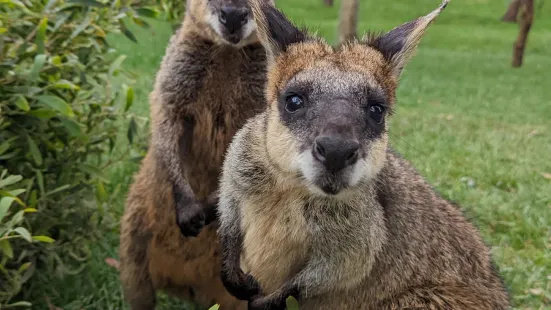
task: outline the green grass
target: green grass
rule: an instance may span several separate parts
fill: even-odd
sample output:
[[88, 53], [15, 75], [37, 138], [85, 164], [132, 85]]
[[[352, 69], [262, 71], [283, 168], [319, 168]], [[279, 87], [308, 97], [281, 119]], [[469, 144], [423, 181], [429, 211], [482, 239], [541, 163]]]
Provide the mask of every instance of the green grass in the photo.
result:
[[[511, 69], [512, 44], [518, 32], [518, 25], [498, 22], [506, 7], [506, 1], [464, 0], [453, 1], [428, 31], [415, 58], [405, 70], [398, 93], [398, 108], [391, 126], [391, 143], [425, 175], [446, 198], [459, 202], [480, 229], [487, 243], [491, 245], [498, 268], [511, 292], [516, 309], [551, 309], [551, 180], [543, 175], [551, 172], [551, 73], [551, 6], [546, 5], [536, 13], [535, 23], [530, 34], [523, 68]], [[106, 233], [102, 243], [92, 245], [94, 257], [83, 274], [52, 283], [49, 296], [53, 304], [64, 309], [125, 309], [116, 271], [103, 262], [106, 257], [117, 257], [118, 235], [115, 227]], [[148, 95], [172, 30], [167, 23], [153, 22], [150, 30], [134, 29], [140, 43], [136, 45], [122, 37], [111, 37], [110, 41], [121, 53], [129, 55], [124, 64], [137, 76], [135, 113], [148, 117]], [[361, 3], [360, 30], [387, 30], [430, 11], [439, 4], [439, 0], [406, 0], [384, 1], [366, 0]], [[277, 0], [279, 6], [296, 22], [307, 26], [332, 41], [336, 36], [339, 1], [332, 9], [324, 7], [321, 0]], [[128, 164], [111, 170], [112, 182], [127, 187], [138, 165]], [[158, 309], [182, 309], [182, 303], [161, 296]], [[121, 196], [111, 211], [120, 216], [125, 196]], [[147, 134], [147, 128], [141, 128], [142, 134]]]

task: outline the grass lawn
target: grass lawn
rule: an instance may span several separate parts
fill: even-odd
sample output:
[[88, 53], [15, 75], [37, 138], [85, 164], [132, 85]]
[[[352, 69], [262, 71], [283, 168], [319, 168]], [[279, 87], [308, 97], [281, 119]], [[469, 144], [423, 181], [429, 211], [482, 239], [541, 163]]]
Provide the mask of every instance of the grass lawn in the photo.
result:
[[[391, 143], [425, 175], [446, 198], [459, 202], [480, 229], [487, 243], [491, 245], [497, 265], [508, 286], [516, 309], [551, 309], [551, 27], [551, 5], [546, 4], [536, 13], [534, 25], [530, 34], [523, 68], [511, 69], [512, 44], [518, 32], [517, 24], [506, 24], [499, 21], [508, 1], [464, 0], [453, 1], [429, 30], [411, 64], [405, 70], [399, 90], [397, 112], [391, 124]], [[118, 233], [115, 229], [105, 232], [103, 242], [92, 245], [94, 258], [83, 274], [52, 283], [49, 296], [53, 304], [64, 309], [125, 309], [116, 271], [104, 262], [105, 257], [118, 257]], [[150, 30], [134, 29], [140, 43], [136, 45], [122, 37], [111, 37], [110, 41], [122, 53], [129, 56], [123, 64], [137, 75], [135, 113], [148, 117], [148, 95], [172, 30], [167, 23], [153, 22]], [[439, 4], [439, 0], [401, 0], [387, 1], [361, 0], [360, 29], [386, 30], [431, 11]], [[333, 8], [324, 7], [321, 0], [277, 0], [278, 4], [294, 21], [308, 26], [331, 41], [336, 37], [338, 0]], [[111, 171], [113, 182], [127, 188], [137, 164], [129, 164]], [[158, 309], [182, 309], [182, 303], [161, 296]], [[112, 206], [112, 213], [121, 215], [125, 196], [121, 195], [119, 202]], [[147, 128], [140, 128], [143, 134], [147, 134]]]

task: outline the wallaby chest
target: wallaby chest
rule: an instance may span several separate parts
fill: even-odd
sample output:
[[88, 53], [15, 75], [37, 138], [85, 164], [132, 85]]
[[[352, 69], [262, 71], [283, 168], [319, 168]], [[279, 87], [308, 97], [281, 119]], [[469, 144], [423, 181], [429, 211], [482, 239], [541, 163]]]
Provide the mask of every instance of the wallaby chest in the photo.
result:
[[275, 193], [267, 193], [262, 197], [247, 199], [242, 203], [242, 231], [244, 235], [242, 258], [241, 262], [243, 270], [250, 272], [261, 285], [263, 290], [268, 293], [276, 290], [287, 280], [300, 271], [308, 258], [309, 245], [311, 237], [307, 228], [307, 223], [303, 213], [303, 201], [292, 195], [282, 195]]
[[219, 175], [227, 147], [237, 130], [243, 126], [247, 119], [262, 111], [264, 107], [263, 95], [265, 64], [263, 50], [259, 47], [246, 47], [240, 50], [228, 47], [214, 51], [205, 64], [205, 73], [195, 101], [188, 106], [184, 120], [186, 132], [182, 138], [188, 140], [181, 144], [188, 146], [187, 156], [188, 160], [184, 164], [187, 179], [199, 199], [204, 199], [217, 188]]

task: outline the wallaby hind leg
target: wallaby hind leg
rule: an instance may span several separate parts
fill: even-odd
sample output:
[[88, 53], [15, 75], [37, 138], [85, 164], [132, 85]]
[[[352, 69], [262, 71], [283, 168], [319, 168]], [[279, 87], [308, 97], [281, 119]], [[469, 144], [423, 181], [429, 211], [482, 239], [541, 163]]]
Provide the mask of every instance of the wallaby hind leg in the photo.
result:
[[132, 310], [154, 310], [156, 301], [155, 291], [148, 269], [147, 249], [151, 236], [143, 231], [138, 231], [139, 228], [143, 229], [143, 226], [128, 222], [132, 216], [125, 215], [121, 224], [120, 253], [120, 278], [122, 285], [125, 300], [129, 303]]

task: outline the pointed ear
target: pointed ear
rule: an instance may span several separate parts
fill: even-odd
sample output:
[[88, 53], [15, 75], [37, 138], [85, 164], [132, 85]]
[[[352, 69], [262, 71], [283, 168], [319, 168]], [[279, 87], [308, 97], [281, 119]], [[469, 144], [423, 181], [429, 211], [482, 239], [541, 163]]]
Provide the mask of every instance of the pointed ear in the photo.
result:
[[366, 44], [376, 49], [382, 53], [392, 67], [392, 73], [397, 77], [401, 74], [402, 70], [414, 54], [415, 51], [425, 31], [432, 22], [446, 7], [450, 0], [444, 0], [439, 7], [427, 15], [404, 24], [380, 36], [372, 36], [368, 38]]
[[251, 0], [249, 1], [257, 28], [257, 34], [261, 42], [264, 46], [267, 52], [269, 62], [272, 62], [280, 53], [285, 51], [289, 45], [300, 42], [305, 41], [307, 36], [304, 32], [300, 30], [279, 10], [273, 5], [273, 1], [261, 0]]

